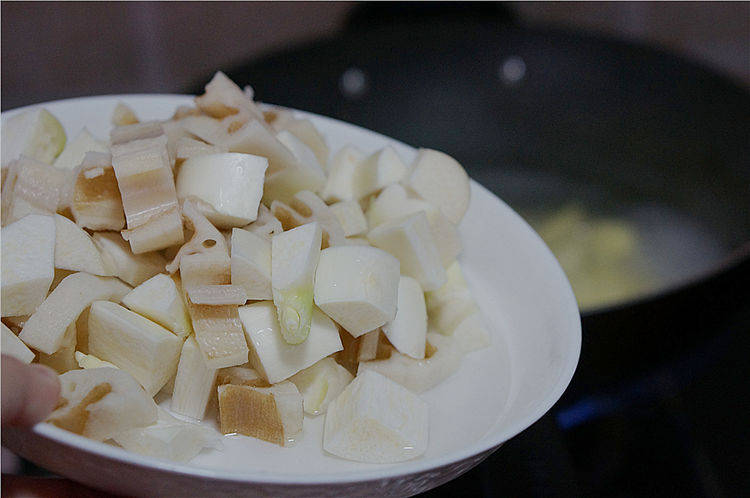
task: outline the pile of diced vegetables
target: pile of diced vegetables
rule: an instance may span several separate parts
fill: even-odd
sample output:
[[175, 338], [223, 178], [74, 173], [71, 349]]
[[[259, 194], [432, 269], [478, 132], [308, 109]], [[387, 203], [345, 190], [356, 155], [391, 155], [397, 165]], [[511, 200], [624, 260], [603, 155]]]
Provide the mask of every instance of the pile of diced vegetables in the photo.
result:
[[325, 416], [323, 450], [341, 458], [369, 462], [398, 462], [422, 455], [428, 444], [428, 406], [417, 396], [456, 372], [464, 355], [490, 342], [456, 259], [461, 249], [457, 226], [469, 206], [470, 189], [467, 174], [454, 158], [423, 148], [409, 165], [390, 146], [366, 155], [351, 144], [332, 154], [314, 123], [287, 110], [261, 111], [248, 88], [244, 91], [218, 72], [192, 106], [179, 107], [169, 120], [141, 122], [124, 103], [115, 107], [109, 141], [98, 140], [85, 129], [66, 146], [64, 129], [53, 115], [39, 108], [4, 119], [2, 131], [2, 353], [49, 366], [60, 374], [61, 400], [48, 422], [64, 429], [146, 455], [186, 461], [222, 438], [211, 426], [196, 423], [216, 411], [220, 433], [246, 435], [284, 446], [302, 432], [305, 417]]

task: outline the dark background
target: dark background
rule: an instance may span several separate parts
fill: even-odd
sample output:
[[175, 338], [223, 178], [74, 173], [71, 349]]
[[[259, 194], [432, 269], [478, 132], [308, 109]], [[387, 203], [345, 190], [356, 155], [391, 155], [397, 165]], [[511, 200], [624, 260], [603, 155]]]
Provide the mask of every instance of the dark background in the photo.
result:
[[[579, 374], [570, 390], [550, 413], [463, 477], [426, 494], [430, 496], [472, 495], [477, 496], [743, 496], [750, 489], [748, 431], [750, 416], [750, 306], [739, 306], [719, 320], [700, 325], [712, 329], [706, 340], [621, 381], [584, 396], [570, 397], [582, 380]], [[180, 93], [197, 91], [216, 69], [234, 69], [276, 53], [337, 35], [355, 22], [361, 5], [350, 3], [2, 3], [2, 109], [73, 96], [114, 93]], [[488, 4], [475, 8], [478, 16], [493, 14], [517, 25], [536, 29], [555, 27], [649, 45], [702, 64], [747, 89], [750, 79], [750, 3], [560, 3]], [[26, 464], [10, 468], [4, 454], [3, 471], [39, 472]], [[583, 356], [595, 354], [584, 346]], [[286, 104], [280, 96], [274, 103]]]
[[[203, 2], [2, 2], [2, 109], [8, 109], [32, 103], [76, 96], [119, 93], [181, 93], [192, 89], [218, 68], [233, 67], [250, 59], [323, 37], [333, 36], [344, 28], [355, 2], [255, 2], [251, 3]], [[652, 3], [629, 2], [541, 3], [504, 3], [523, 25], [567, 27], [611, 35], [627, 40], [643, 41], [705, 63], [745, 83], [750, 82], [750, 3], [702, 3], [698, 2]]]

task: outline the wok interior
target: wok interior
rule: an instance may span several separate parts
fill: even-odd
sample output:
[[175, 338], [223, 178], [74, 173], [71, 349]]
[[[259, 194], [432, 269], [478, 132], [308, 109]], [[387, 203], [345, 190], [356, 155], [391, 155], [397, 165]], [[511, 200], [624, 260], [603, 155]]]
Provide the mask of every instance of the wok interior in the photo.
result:
[[[750, 101], [747, 92], [707, 70], [662, 53], [632, 45], [556, 32], [526, 30], [473, 21], [398, 25], [353, 34], [278, 54], [233, 71], [229, 76], [252, 83], [259, 98], [343, 119], [409, 143], [442, 149], [456, 157], [474, 178], [512, 205], [536, 227], [565, 209], [581, 209], [585, 225], [613, 223], [628, 230], [636, 244], [632, 257], [601, 263], [616, 271], [595, 283], [581, 304], [584, 312], [663, 290], [706, 274], [722, 263], [732, 251], [750, 240], [750, 217], [746, 204], [750, 196], [749, 139]], [[588, 240], [579, 241], [579, 260], [601, 259], [606, 253], [587, 254]], [[608, 292], [618, 285], [616, 273], [634, 280], [617, 292]], [[357, 91], [347, 90], [347, 77], [357, 75]]]

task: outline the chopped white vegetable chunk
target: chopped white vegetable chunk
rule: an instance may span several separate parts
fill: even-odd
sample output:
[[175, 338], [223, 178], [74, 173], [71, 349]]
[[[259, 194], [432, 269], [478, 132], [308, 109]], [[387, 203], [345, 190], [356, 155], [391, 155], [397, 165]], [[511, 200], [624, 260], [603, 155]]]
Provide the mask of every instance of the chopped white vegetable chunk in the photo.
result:
[[282, 336], [290, 344], [298, 344], [304, 341], [309, 333], [313, 306], [313, 282], [320, 253], [322, 234], [319, 223], [313, 222], [282, 233], [272, 238], [272, 283], [273, 299], [277, 309]]
[[181, 462], [186, 462], [193, 458], [204, 448], [218, 446], [220, 436], [214, 429], [197, 424], [181, 421], [170, 415], [164, 410], [159, 407], [159, 415], [156, 424], [144, 427], [130, 429], [114, 435], [112, 439], [126, 450], [139, 454]]
[[490, 342], [489, 336], [483, 325], [480, 312], [467, 286], [458, 262], [454, 262], [446, 271], [447, 281], [442, 287], [425, 295], [430, 326], [444, 335], [453, 335], [466, 352], [486, 347]]
[[413, 459], [425, 452], [428, 441], [428, 408], [427, 404], [405, 388], [374, 371], [365, 371], [358, 375], [336, 399], [329, 406], [326, 416], [323, 446], [326, 451], [342, 458], [356, 461], [378, 463], [394, 463]]
[[74, 357], [80, 368], [84, 369], [101, 368], [105, 367], [114, 368], [119, 368], [112, 363], [102, 360], [95, 356], [90, 354], [86, 354], [79, 351], [75, 351]]
[[358, 200], [367, 194], [371, 179], [367, 174], [364, 164], [366, 157], [360, 150], [352, 146], [347, 146], [334, 155], [328, 168], [329, 175], [326, 183], [321, 193], [321, 197], [327, 202], [333, 202], [347, 200]]
[[78, 367], [75, 357], [75, 353], [77, 345], [77, 325], [74, 321], [68, 327], [64, 333], [60, 348], [54, 353], [49, 355], [39, 351], [38, 362], [51, 368], [60, 374]]
[[339, 246], [326, 249], [321, 253], [315, 280], [314, 295], [316, 305], [355, 337], [359, 336], [380, 326], [394, 318], [396, 310], [399, 275], [399, 261], [383, 250], [366, 246]]
[[92, 238], [102, 256], [107, 271], [133, 286], [138, 286], [156, 274], [165, 271], [166, 260], [159, 252], [152, 252], [140, 254], [134, 254], [127, 242], [123, 239], [121, 235], [113, 232], [95, 232]]
[[109, 149], [105, 143], [93, 137], [85, 127], [76, 137], [73, 141], [69, 142], [62, 152], [53, 163], [54, 167], [64, 170], [73, 170], [79, 166], [88, 152], [93, 152], [108, 153]]
[[93, 368], [95, 369], [72, 370], [60, 376], [62, 405], [50, 415], [47, 421], [59, 427], [90, 438], [101, 441], [108, 439], [121, 432], [132, 428], [152, 425], [157, 419], [157, 405], [129, 373], [118, 368]]
[[476, 311], [462, 320], [454, 330], [452, 335], [464, 352], [470, 352], [488, 347], [491, 343], [490, 337], [483, 323], [480, 312]]
[[[122, 199], [128, 230], [123, 232], [123, 237], [130, 242], [131, 248], [135, 254], [162, 249], [183, 242], [182, 219], [180, 215], [172, 170], [167, 148], [167, 137], [162, 134], [153, 138], [141, 138], [117, 144], [119, 128], [112, 131], [112, 162]], [[131, 125], [123, 128], [140, 127], [145, 125]]]
[[190, 319], [182, 294], [173, 277], [160, 273], [139, 285], [122, 298], [122, 304], [131, 310], [151, 320], [168, 329], [183, 340], [193, 331]]
[[112, 164], [111, 155], [107, 153], [89, 152], [85, 156], [80, 167], [74, 170], [73, 190], [70, 209], [78, 226], [95, 230], [121, 230], [125, 225], [125, 219], [120, 192]]
[[408, 185], [423, 198], [440, 208], [449, 221], [455, 224], [459, 223], [468, 208], [470, 196], [470, 189], [469, 178], [462, 166], [453, 158], [444, 153], [429, 149], [420, 149], [413, 165], [411, 174], [408, 181]]
[[394, 347], [401, 353], [417, 359], [422, 359], [425, 355], [425, 345], [427, 330], [427, 315], [423, 290], [417, 281], [409, 277], [402, 276], [399, 282], [397, 311], [394, 319], [382, 326], [383, 332]]
[[361, 208], [358, 202], [354, 201], [341, 201], [331, 205], [330, 209], [339, 221], [344, 230], [345, 236], [349, 237], [362, 234], [366, 232], [368, 228], [367, 221]]
[[401, 219], [385, 223], [372, 230], [368, 234], [368, 239], [374, 246], [387, 251], [400, 261], [402, 274], [415, 278], [425, 291], [436, 290], [446, 282], [445, 270], [440, 260], [438, 251], [428, 225], [426, 215], [422, 212]]
[[231, 284], [241, 286], [245, 291], [249, 300], [265, 300], [272, 299], [271, 274], [271, 242], [268, 237], [242, 229], [234, 228], [231, 234]]
[[73, 271], [84, 271], [91, 274], [103, 276], [112, 276], [112, 269], [106, 267], [102, 256], [88, 233], [67, 218], [57, 214], [54, 216], [56, 229], [55, 240], [55, 268]]
[[435, 333], [427, 333], [427, 342], [435, 349], [430, 356], [423, 359], [415, 359], [394, 351], [388, 359], [375, 360], [359, 363], [358, 374], [370, 370], [375, 371], [402, 385], [414, 393], [421, 393], [437, 385], [457, 371], [460, 366], [464, 351], [461, 345], [452, 338]]
[[321, 359], [342, 349], [342, 346], [337, 327], [330, 319], [317, 309], [313, 309], [312, 318], [308, 340], [300, 344], [289, 344], [282, 337], [273, 304], [267, 300], [238, 308], [250, 350], [250, 361], [253, 366], [269, 383], [274, 384], [288, 378], [299, 371], [312, 365]]
[[283, 119], [285, 120], [273, 121], [272, 126], [279, 131], [288, 131], [308, 146], [314, 153], [320, 165], [325, 167], [328, 161], [329, 150], [324, 137], [315, 127], [312, 122], [306, 119]]
[[24, 155], [49, 164], [59, 155], [65, 146], [66, 134], [61, 124], [54, 116], [44, 109], [36, 108], [16, 115], [2, 122], [2, 143], [0, 148], [2, 156], [0, 161], [3, 167], [20, 156]]
[[340, 365], [331, 357], [327, 357], [289, 378], [290, 382], [295, 384], [303, 397], [305, 413], [315, 416], [325, 412], [328, 406], [344, 389], [350, 383], [354, 377], [347, 369]]
[[4, 324], [1, 324], [2, 330], [2, 335], [0, 345], [0, 351], [4, 355], [12, 356], [25, 363], [30, 363], [35, 358], [35, 354]]
[[1, 300], [2, 316], [31, 315], [45, 298], [54, 276], [54, 258], [56, 234], [55, 220], [50, 216], [30, 215], [3, 228], [0, 243]]
[[376, 151], [365, 159], [364, 166], [370, 181], [365, 191], [365, 195], [375, 192], [383, 188], [401, 181], [405, 178], [409, 170], [392, 147], [388, 146]]
[[194, 336], [191, 335], [183, 344], [175, 379], [170, 408], [176, 413], [196, 419], [202, 420], [216, 381], [217, 370], [208, 366]]
[[59, 208], [63, 208], [68, 201], [69, 179], [69, 174], [38, 161], [23, 156], [8, 166], [8, 171], [2, 187], [2, 222], [3, 226], [18, 220], [30, 214], [54, 214]]
[[140, 315], [112, 302], [104, 301], [96, 301], [91, 306], [88, 323], [88, 348], [90, 353], [127, 371], [137, 380], [151, 396], [155, 395], [173, 375], [177, 368], [182, 344], [181, 340], [168, 330]]
[[91, 303], [98, 300], [111, 300], [119, 302], [123, 296], [130, 291], [130, 287], [116, 278], [95, 276], [80, 272], [68, 276], [63, 279], [31, 316], [26, 323], [19, 337], [29, 346], [46, 354], [52, 354], [62, 347], [66, 330]]
[[204, 212], [207, 218], [219, 228], [228, 228], [244, 226], [256, 219], [259, 205], [264, 189], [264, 175], [268, 165], [268, 159], [248, 154], [232, 153], [216, 153], [197, 156], [186, 160], [180, 168], [176, 181], [177, 195], [179, 199], [194, 197], [206, 203], [212, 208]]
[[369, 205], [366, 214], [370, 230], [386, 222], [396, 220], [423, 211], [427, 218], [434, 241], [438, 249], [443, 266], [447, 266], [455, 260], [461, 250], [461, 243], [456, 226], [447, 219], [440, 209], [423, 199], [411, 197], [403, 186], [399, 184], [394, 184], [385, 188]]
[[258, 438], [282, 446], [291, 444], [302, 430], [303, 418], [303, 399], [295, 386], [290, 382], [283, 382], [267, 388], [239, 385], [226, 384], [218, 387], [219, 419], [222, 434], [237, 433]]
[[203, 448], [220, 446], [219, 434], [213, 429], [197, 424], [181, 421], [170, 415], [164, 410], [159, 408], [158, 421], [154, 424], [149, 426], [130, 429], [117, 434], [111, 439], [126, 450], [148, 456], [182, 462], [187, 462], [198, 454]]

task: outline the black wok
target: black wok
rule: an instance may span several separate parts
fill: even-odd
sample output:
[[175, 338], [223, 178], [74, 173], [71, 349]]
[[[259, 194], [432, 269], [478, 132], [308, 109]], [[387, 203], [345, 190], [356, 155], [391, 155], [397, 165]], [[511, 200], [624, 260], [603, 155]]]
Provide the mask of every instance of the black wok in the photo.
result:
[[679, 230], [657, 257], [672, 267], [670, 279], [654, 292], [604, 308], [583, 310], [583, 348], [578, 372], [561, 405], [623, 385], [699, 350], [730, 327], [737, 311], [746, 310], [750, 299], [750, 97], [745, 89], [703, 67], [647, 47], [561, 31], [524, 29], [502, 22], [461, 15], [406, 18], [386, 23], [360, 15], [347, 31], [337, 37], [286, 50], [225, 72], [240, 85], [252, 84], [260, 100], [331, 116], [372, 129], [410, 144], [441, 149], [456, 157], [473, 177], [518, 209], [581, 198], [605, 214], [656, 206], [649, 223], [671, 226], [687, 223], [689, 230]]

